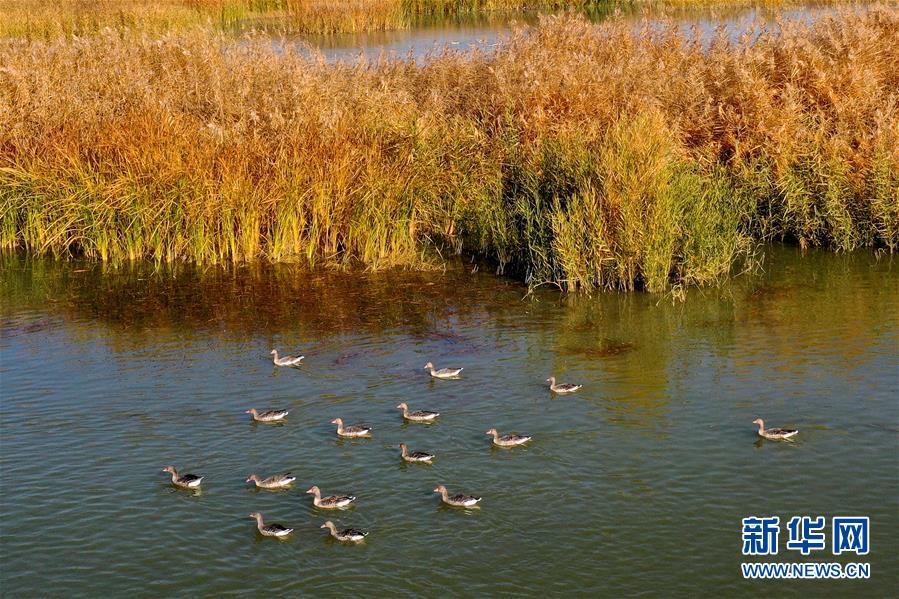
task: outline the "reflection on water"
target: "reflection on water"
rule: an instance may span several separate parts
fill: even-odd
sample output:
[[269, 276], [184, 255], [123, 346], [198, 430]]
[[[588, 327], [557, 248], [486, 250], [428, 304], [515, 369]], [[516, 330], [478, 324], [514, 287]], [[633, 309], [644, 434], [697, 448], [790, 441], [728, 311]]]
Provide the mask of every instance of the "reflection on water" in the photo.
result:
[[[318, 50], [327, 61], [374, 60], [383, 56], [421, 60], [446, 50], [464, 50], [475, 48], [490, 52], [518, 27], [537, 24], [542, 14], [532, 11], [496, 11], [483, 14], [467, 15], [457, 19], [431, 19], [420, 22], [408, 29], [355, 33], [277, 37], [276, 45], [308, 46]], [[781, 20], [809, 22], [834, 14], [839, 8], [828, 2], [809, 0], [787, 9], [761, 6], [733, 5], [678, 7], [623, 5], [616, 7], [605, 5], [595, 7], [583, 14], [589, 19], [596, 22], [619, 16], [636, 24], [646, 21], [666, 27], [669, 19], [686, 32], [695, 31], [702, 40], [711, 40], [723, 30], [731, 41], [736, 41], [756, 25], [775, 30]], [[244, 23], [242, 27], [277, 31], [277, 23]]]
[[[215, 267], [133, 265], [121, 268], [3, 254], [0, 258], [0, 391], [0, 484], [4, 596], [217, 595], [263, 590], [282, 595], [341, 593], [432, 595], [580, 593], [599, 584], [609, 595], [777, 594], [831, 593], [833, 582], [792, 586], [743, 582], [739, 575], [739, 519], [748, 515], [869, 515], [872, 519], [872, 579], [864, 587], [870, 596], [887, 596], [899, 558], [899, 451], [899, 309], [899, 274], [893, 258], [864, 252], [835, 254], [770, 247], [763, 272], [714, 288], [689, 290], [685, 302], [646, 293], [563, 296], [545, 289], [528, 296], [520, 284], [454, 264], [445, 272], [310, 272], [297, 265], [261, 263]], [[358, 496], [355, 508], [334, 514], [315, 510], [304, 491], [312, 485]], [[467, 512], [443, 507], [431, 490], [441, 482], [452, 491], [484, 496], [481, 510]], [[176, 492], [159, 471], [169, 463], [205, 477], [203, 493]], [[246, 476], [288, 471], [299, 477], [292, 490], [260, 493], [244, 483]], [[254, 511], [297, 530], [287, 542], [258, 538], [246, 514]], [[334, 544], [319, 526], [326, 519], [372, 533], [361, 547]], [[751, 422], [756, 418], [802, 430], [795, 444], [760, 441]], [[491, 427], [535, 436], [527, 447], [493, 450], [484, 431]], [[330, 421], [336, 417], [375, 427], [369, 440], [337, 440]], [[413, 408], [441, 411], [441, 419], [430, 426], [404, 424], [395, 406], [404, 399]], [[243, 412], [250, 407], [291, 409], [283, 426], [258, 425]], [[438, 455], [432, 466], [406, 465], [399, 457], [398, 442]], [[460, 380], [436, 381], [420, 368], [427, 361], [466, 368]], [[543, 381], [551, 374], [586, 386], [572, 396], [552, 396]], [[270, 348], [307, 355], [298, 369], [273, 368]]]

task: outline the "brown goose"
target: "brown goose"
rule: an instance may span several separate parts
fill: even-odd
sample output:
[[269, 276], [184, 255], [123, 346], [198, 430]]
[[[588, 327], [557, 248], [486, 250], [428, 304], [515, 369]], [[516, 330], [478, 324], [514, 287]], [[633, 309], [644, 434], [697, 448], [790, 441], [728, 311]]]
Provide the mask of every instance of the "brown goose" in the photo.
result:
[[431, 362], [428, 362], [424, 367], [424, 369], [429, 370], [431, 376], [435, 378], [448, 379], [457, 377], [464, 368], [444, 368], [436, 370]]
[[766, 429], [764, 427], [764, 420], [760, 418], [753, 421], [753, 424], [757, 424], [759, 426], [758, 435], [767, 439], [774, 440], [788, 440], [800, 432], [795, 429], [774, 428]]
[[179, 487], [195, 489], [200, 487], [203, 477], [192, 474], [188, 474], [180, 475], [174, 466], [167, 466], [162, 471], [171, 474], [171, 478], [172, 484]]
[[550, 388], [552, 392], [559, 394], [572, 393], [582, 388], [582, 385], [570, 384], [566, 383], [556, 384], [556, 377], [550, 377], [545, 381], [550, 383]]
[[251, 474], [246, 480], [247, 483], [253, 482], [256, 487], [266, 489], [278, 489], [288, 487], [297, 479], [289, 473], [285, 473], [283, 474], [276, 474], [264, 479], [255, 474]]
[[287, 410], [268, 410], [260, 412], [255, 407], [245, 411], [245, 413], [252, 415], [254, 420], [258, 422], [278, 422], [283, 420], [288, 415], [289, 411]]
[[261, 535], [280, 538], [286, 537], [294, 530], [277, 523], [269, 524], [264, 524], [263, 517], [259, 512], [255, 512], [248, 515], [249, 517], [255, 519], [257, 528], [257, 529]]
[[277, 349], [272, 349], [271, 354], [273, 357], [273, 362], [275, 366], [284, 367], [291, 367], [298, 366], [305, 356], [287, 356], [279, 358]]
[[443, 503], [455, 507], [476, 507], [476, 504], [481, 501], [481, 497], [477, 496], [460, 494], [449, 496], [446, 487], [443, 485], [439, 485], [432, 491], [435, 493], [440, 493]]
[[337, 509], [349, 506], [357, 497], [349, 495], [343, 496], [332, 496], [322, 497], [321, 492], [318, 486], [313, 486], [305, 493], [310, 494], [314, 494], [313, 504], [317, 507], [324, 509]]
[[396, 407], [403, 410], [403, 417], [407, 420], [418, 422], [433, 422], [440, 414], [436, 412], [423, 410], [410, 412], [406, 403], [404, 402], [397, 405]]
[[319, 528], [327, 528], [330, 532], [331, 536], [342, 542], [362, 542], [368, 534], [368, 532], [364, 532], [357, 529], [349, 528], [338, 530], [332, 521], [327, 521]]
[[413, 452], [409, 452], [406, 444], [400, 442], [399, 447], [401, 450], [401, 456], [406, 462], [431, 463], [435, 457], [434, 455], [419, 451]]
[[493, 444], [502, 447], [511, 447], [521, 445], [531, 440], [532, 436], [513, 434], [509, 434], [501, 436], [495, 428], [492, 428], [484, 433], [493, 437]]
[[371, 427], [359, 425], [344, 426], [343, 420], [340, 418], [336, 418], [330, 422], [337, 425], [337, 434], [342, 437], [366, 437], [370, 436], [372, 430]]

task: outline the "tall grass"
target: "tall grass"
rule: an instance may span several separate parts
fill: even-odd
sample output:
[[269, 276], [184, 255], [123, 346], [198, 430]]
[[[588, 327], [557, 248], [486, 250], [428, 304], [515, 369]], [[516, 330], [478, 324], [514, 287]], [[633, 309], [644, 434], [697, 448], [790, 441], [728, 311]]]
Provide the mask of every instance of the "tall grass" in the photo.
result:
[[[639, 7], [750, 6], [789, 5], [803, 0], [0, 0], [0, 37], [52, 38], [61, 35], [89, 35], [106, 28], [124, 30], [135, 29], [146, 32], [163, 32], [200, 26], [206, 26], [225, 31], [263, 29], [288, 34], [332, 34], [391, 30], [408, 28], [423, 20], [455, 18], [513, 11], [610, 10], [617, 8], [632, 9]], [[847, 2], [853, 0], [815, 0], [819, 2]]]
[[678, 27], [635, 26], [620, 19], [595, 26], [573, 17], [546, 17], [538, 27], [519, 30], [493, 53], [447, 51], [419, 64], [400, 60], [330, 65], [300, 49], [275, 49], [266, 37], [234, 40], [204, 29], [160, 36], [109, 31], [85, 38], [0, 42], [0, 244], [117, 262], [145, 258], [167, 261], [317, 260], [375, 268], [424, 265], [448, 248], [482, 254], [532, 284], [554, 283], [568, 289], [609, 288], [663, 290], [674, 284], [703, 284], [745, 266], [755, 240], [782, 238], [840, 249], [876, 244], [896, 251], [899, 241], [899, 9], [884, 7], [756, 32], [734, 42], [723, 35], [708, 44]]

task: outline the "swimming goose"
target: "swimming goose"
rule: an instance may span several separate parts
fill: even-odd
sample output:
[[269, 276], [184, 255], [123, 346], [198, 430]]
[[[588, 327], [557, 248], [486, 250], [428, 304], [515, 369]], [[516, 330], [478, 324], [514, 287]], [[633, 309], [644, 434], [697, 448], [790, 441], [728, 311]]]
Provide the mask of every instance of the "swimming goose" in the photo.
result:
[[317, 507], [325, 509], [336, 509], [346, 507], [352, 503], [357, 498], [354, 496], [334, 496], [322, 497], [319, 487], [313, 486], [305, 493], [310, 494], [314, 494], [313, 504]]
[[414, 462], [431, 463], [435, 456], [427, 453], [418, 451], [414, 452], [409, 452], [406, 443], [400, 443], [399, 446], [402, 458], [407, 462]]
[[524, 444], [531, 440], [532, 436], [511, 434], [500, 436], [498, 432], [495, 428], [490, 428], [485, 434], [493, 436], [493, 444], [502, 447], [511, 447]]
[[444, 368], [436, 370], [431, 362], [428, 362], [423, 368], [429, 371], [432, 377], [443, 379], [456, 378], [464, 368]]
[[787, 440], [800, 432], [795, 429], [785, 429], [777, 428], [765, 429], [763, 420], [760, 418], [753, 421], [753, 424], [757, 424], [759, 426], [758, 435], [767, 439], [776, 440]]
[[290, 534], [293, 530], [292, 528], [288, 528], [280, 524], [275, 523], [266, 525], [263, 521], [263, 516], [257, 512], [252, 513], [248, 516], [255, 519], [258, 531], [263, 535], [266, 536], [282, 538]]
[[332, 521], [327, 521], [319, 528], [327, 528], [332, 536], [339, 541], [344, 542], [362, 542], [368, 533], [356, 529], [350, 528], [338, 530]]
[[277, 349], [272, 349], [271, 354], [273, 357], [273, 362], [275, 366], [284, 367], [291, 367], [299, 365], [304, 358], [304, 356], [286, 356], [282, 358], [279, 358]]
[[556, 384], [556, 377], [550, 377], [545, 381], [550, 383], [550, 387], [551, 391], [558, 394], [571, 393], [576, 391], [583, 387], [581, 385], [563, 383], [561, 384]]
[[192, 474], [179, 475], [176, 468], [173, 466], [167, 466], [161, 471], [172, 474], [171, 475], [172, 484], [184, 488], [198, 488], [200, 485], [203, 477]]
[[403, 410], [403, 416], [406, 420], [421, 422], [430, 422], [436, 419], [440, 414], [436, 412], [423, 410], [410, 412], [406, 403], [401, 403], [395, 407]]
[[475, 507], [477, 503], [481, 501], [481, 497], [476, 496], [459, 494], [451, 496], [448, 496], [448, 491], [444, 485], [439, 485], [432, 491], [435, 493], [440, 493], [443, 502], [448, 505], [456, 507]]
[[292, 484], [297, 479], [289, 473], [285, 473], [283, 474], [277, 474], [264, 479], [255, 474], [250, 475], [245, 482], [254, 482], [256, 487], [266, 489], [277, 489], [286, 487]]
[[277, 422], [283, 420], [288, 415], [289, 411], [287, 410], [268, 410], [260, 412], [254, 408], [249, 409], [244, 412], [252, 415], [254, 420], [260, 422]]
[[341, 418], [336, 418], [330, 422], [337, 425], [337, 435], [344, 437], [365, 437], [370, 436], [371, 431], [371, 427], [359, 425], [346, 426], [345, 427]]

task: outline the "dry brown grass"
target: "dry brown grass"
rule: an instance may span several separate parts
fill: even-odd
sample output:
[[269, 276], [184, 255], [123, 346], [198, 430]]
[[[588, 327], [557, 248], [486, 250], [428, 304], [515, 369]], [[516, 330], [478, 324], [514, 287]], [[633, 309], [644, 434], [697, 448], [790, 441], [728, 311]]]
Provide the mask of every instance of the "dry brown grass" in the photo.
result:
[[83, 39], [2, 42], [0, 49], [0, 228], [3, 245], [60, 253], [77, 252], [106, 260], [138, 259], [213, 261], [301, 257], [372, 266], [421, 265], [428, 247], [447, 246], [483, 253], [534, 284], [553, 282], [568, 288], [606, 287], [664, 289], [672, 283], [704, 283], [728, 273], [747, 256], [753, 239], [784, 237], [844, 249], [873, 244], [899, 248], [899, 48], [899, 9], [882, 7], [764, 33], [754, 42], [719, 39], [707, 46], [677, 28], [636, 27], [620, 20], [594, 26], [575, 18], [546, 18], [537, 29], [519, 31], [492, 55], [449, 51], [422, 64], [399, 61], [331, 65], [297, 51], [278, 52], [266, 38], [231, 39], [205, 30], [156, 37], [110, 31]]
[[[795, 4], [803, 0], [338, 0], [0, 0], [0, 37], [52, 38], [61, 35], [88, 35], [106, 28], [159, 32], [202, 26], [228, 31], [242, 31], [259, 28], [285, 33], [324, 34], [390, 30], [407, 28], [424, 19], [527, 10], [547, 11], [621, 8], [627, 10], [647, 6], [656, 8], [709, 6], [732, 7], [739, 6], [779, 6]], [[820, 2], [838, 3], [847, 0], [816, 0]]]

